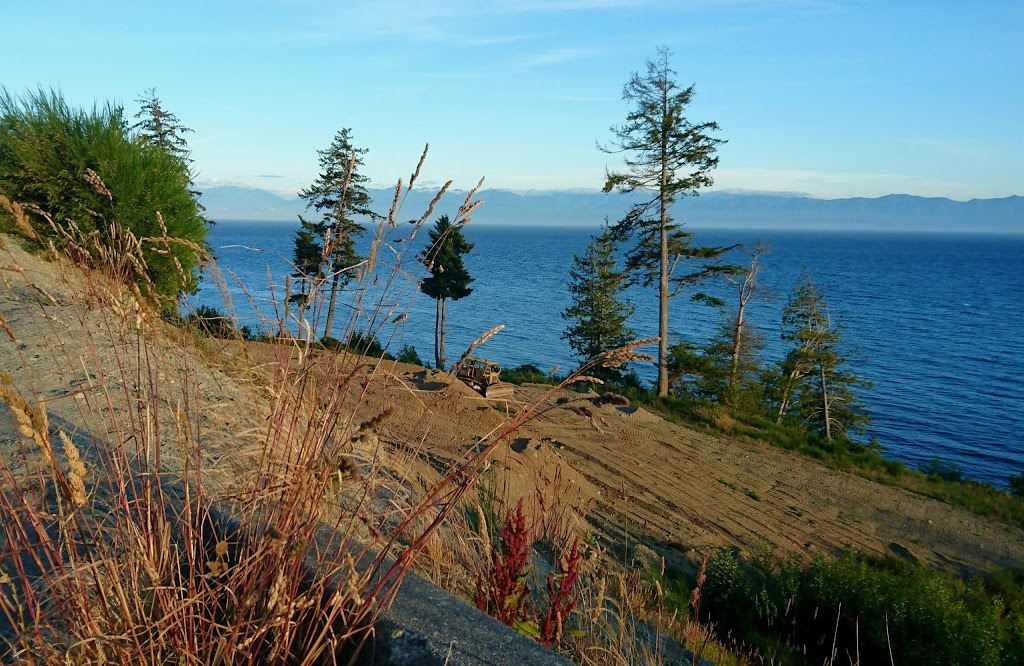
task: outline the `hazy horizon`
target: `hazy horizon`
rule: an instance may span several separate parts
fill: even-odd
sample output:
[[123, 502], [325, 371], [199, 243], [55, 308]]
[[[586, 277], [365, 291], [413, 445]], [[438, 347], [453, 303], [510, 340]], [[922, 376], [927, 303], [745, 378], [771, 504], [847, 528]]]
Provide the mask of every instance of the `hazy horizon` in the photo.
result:
[[[1024, 194], [1011, 194], [995, 197], [980, 197], [962, 198], [920, 195], [906, 192], [892, 192], [871, 196], [820, 196], [805, 192], [748, 189], [744, 188], [711, 188], [699, 192], [698, 196], [704, 196], [726, 194], [772, 196], [786, 198], [803, 198], [824, 201], [855, 199], [880, 199], [888, 197], [909, 197], [925, 199], [946, 199], [953, 202], [962, 203], [977, 200], [997, 200], [1024, 197]], [[478, 192], [482, 194], [489, 191], [504, 192], [526, 196], [533, 194], [597, 194], [613, 197], [618, 193], [604, 193], [600, 187], [551, 188], [516, 189], [484, 186]], [[208, 185], [204, 191], [223, 188], [229, 188], [258, 191], [273, 195], [285, 201], [295, 201], [301, 199], [297, 193], [281, 193], [271, 189], [254, 186], [234, 185]], [[442, 188], [438, 185], [422, 186], [417, 185], [416, 190], [423, 192], [437, 192]], [[468, 193], [469, 189], [450, 187], [447, 192], [451, 194]], [[393, 186], [371, 185], [370, 190], [394, 190]]]
[[704, 3], [663, 0], [535, 0], [345, 3], [322, 0], [240, 6], [236, 2], [184, 0], [174, 6], [113, 0], [98, 11], [93, 5], [59, 0], [48, 3], [14, 3], [4, 11], [12, 30], [0, 44], [0, 59], [20, 65], [5, 72], [3, 83], [15, 96], [38, 86], [61, 89], [69, 103], [82, 107], [107, 100], [125, 105], [130, 119], [137, 96], [154, 86], [164, 106], [186, 125], [200, 189], [221, 185], [256, 187], [292, 196], [318, 174], [317, 154], [341, 128], [351, 128], [354, 145], [368, 149], [364, 172], [375, 186], [389, 187], [412, 172], [426, 142], [431, 148], [419, 184], [434, 187], [450, 179], [467, 191], [484, 175], [488, 187], [517, 191], [601, 188], [606, 168], [618, 169], [620, 156], [603, 154], [594, 145], [611, 139], [609, 127], [623, 122], [631, 108], [621, 97], [623, 84], [663, 45], [669, 47], [680, 86], [696, 85], [696, 96], [686, 113], [694, 122], [717, 121], [724, 139], [714, 180], [718, 189], [797, 192], [818, 198], [878, 197], [893, 192], [964, 200], [1019, 195], [1024, 164], [1024, 135], [1018, 128], [1024, 93], [1016, 78], [1024, 51], [1018, 28], [1024, 21], [1024, 5], [1015, 2], [933, 3], [923, 12], [916, 4], [850, 0]]
[[[682, 200], [672, 209], [675, 218], [691, 228], [713, 228], [941, 232], [1024, 233], [1024, 198], [1017, 196], [995, 199], [978, 199], [962, 202], [941, 198], [927, 198], [910, 195], [889, 195], [871, 198], [822, 199], [771, 193], [734, 193], [718, 191]], [[473, 224], [514, 226], [533, 225], [599, 228], [604, 219], [615, 222], [639, 195], [625, 196], [613, 193], [570, 191], [535, 191], [523, 194], [501, 189], [479, 191], [477, 198], [485, 202], [473, 214]], [[284, 222], [310, 215], [303, 200], [283, 197], [265, 190], [227, 186], [207, 189], [202, 199], [210, 219], [221, 220]], [[419, 187], [406, 195], [401, 220], [421, 215], [437, 190]], [[434, 213], [454, 215], [466, 193], [450, 191], [439, 203]], [[372, 200], [383, 207], [391, 204], [393, 189], [368, 189]]]

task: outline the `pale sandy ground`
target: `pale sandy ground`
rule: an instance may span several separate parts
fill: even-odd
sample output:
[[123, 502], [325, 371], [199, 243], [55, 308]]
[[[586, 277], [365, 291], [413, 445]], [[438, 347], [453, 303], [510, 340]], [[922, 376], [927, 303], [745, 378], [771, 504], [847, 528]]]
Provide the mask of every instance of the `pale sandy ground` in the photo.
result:
[[[851, 547], [870, 553], [893, 553], [960, 570], [982, 570], [992, 565], [1019, 567], [1024, 564], [1024, 531], [939, 501], [842, 472], [833, 471], [805, 457], [765, 445], [706, 434], [671, 423], [641, 409], [592, 404], [575, 393], [559, 393], [575, 400], [546, 410], [516, 432], [497, 453], [520, 477], [511, 483], [522, 494], [531, 470], [541, 469], [550, 478], [558, 466], [564, 466], [563, 477], [582, 487], [580, 497], [592, 497], [588, 518], [591, 526], [609, 537], [613, 545], [640, 539], [663, 554], [703, 552], [718, 546], [748, 549], [766, 546], [779, 556], [820, 552], [837, 553]], [[414, 381], [425, 374], [412, 366], [397, 366], [395, 375], [405, 381], [371, 384], [366, 407], [368, 413], [392, 404], [399, 417], [383, 426], [382, 439], [402, 443], [411, 422], [424, 412], [430, 425], [426, 443], [431, 455], [459, 461], [474, 438], [507, 422], [504, 403], [488, 403], [459, 382], [448, 382], [442, 373], [428, 373], [433, 381]], [[512, 411], [541, 400], [549, 387], [527, 386], [517, 388]], [[591, 420], [569, 409], [582, 404], [595, 416]]]
[[[1024, 531], [919, 495], [832, 470], [803, 457], [763, 445], [714, 436], [675, 425], [640, 410], [581, 402], [579, 394], [567, 394], [576, 401], [545, 410], [498, 447], [491, 476], [514, 497], [588, 510], [588, 527], [614, 548], [640, 539], [667, 557], [691, 556], [721, 545], [748, 550], [765, 544], [779, 556], [820, 552], [837, 553], [850, 546], [871, 553], [895, 552], [959, 570], [982, 570], [993, 565], [1024, 567]], [[155, 366], [159, 381], [144, 388], [145, 400], [156, 400], [169, 416], [158, 426], [167, 433], [165, 459], [172, 465], [176, 452], [175, 413], [188, 408], [203, 443], [203, 468], [227, 485], [267, 436], [263, 423], [268, 396], [258, 373], [274, 372], [274, 354], [257, 345], [242, 352], [238, 343], [210, 341], [201, 355], [187, 339], [164, 336], [151, 353], [139, 355], [138, 331], [84, 296], [86, 283], [72, 271], [55, 271], [54, 266], [22, 251], [11, 238], [0, 236], [4, 247], [0, 251], [0, 315], [15, 339], [0, 330], [0, 367], [23, 393], [45, 400], [52, 425], [98, 444], [118, 434], [113, 423], [128, 416], [133, 408], [122, 387], [139, 383], [140, 366]], [[376, 433], [385, 447], [414, 453], [438, 471], [467, 458], [481, 439], [506, 427], [515, 412], [542, 399], [547, 387], [519, 387], [511, 403], [487, 402], [462, 383], [417, 367], [384, 362], [367, 367], [357, 419], [371, 418], [389, 407], [392, 413]], [[5, 408], [0, 416], [0, 452], [8, 461], [19, 445]], [[595, 416], [586, 418], [568, 408], [583, 405]]]

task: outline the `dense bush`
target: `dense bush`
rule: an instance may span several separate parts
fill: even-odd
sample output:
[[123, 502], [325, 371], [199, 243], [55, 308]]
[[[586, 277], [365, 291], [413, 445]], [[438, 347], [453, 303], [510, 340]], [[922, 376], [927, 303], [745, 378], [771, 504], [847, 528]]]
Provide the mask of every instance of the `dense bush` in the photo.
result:
[[556, 384], [558, 382], [534, 364], [523, 364], [510, 369], [503, 369], [501, 376], [502, 380], [513, 384], [534, 383]]
[[963, 480], [963, 471], [956, 463], [944, 461], [936, 457], [933, 457], [923, 463], [920, 467], [920, 471], [932, 478], [952, 482], [958, 482]]
[[772, 635], [807, 653], [807, 663], [828, 663], [834, 646], [841, 662], [859, 653], [861, 663], [890, 663], [890, 649], [896, 664], [1024, 664], [1024, 588], [1020, 577], [1003, 573], [986, 580], [965, 580], [903, 560], [870, 558], [851, 554], [832, 560], [820, 556], [809, 562], [794, 560], [775, 565], [768, 557], [752, 564], [744, 564], [728, 550], [718, 552], [708, 564], [702, 610], [722, 634], [730, 633], [756, 645]]
[[396, 360], [394, 356], [386, 351], [377, 339], [371, 332], [355, 331], [346, 341], [340, 341], [332, 337], [326, 336], [320, 339], [319, 343], [324, 347], [331, 350], [344, 350], [355, 354], [388, 360]]
[[[108, 104], [87, 111], [71, 107], [58, 92], [35, 91], [19, 99], [0, 89], [0, 195], [48, 213], [60, 231], [54, 230], [42, 215], [31, 216], [37, 234], [62, 246], [80, 245], [93, 258], [97, 245], [122, 253], [127, 246], [117, 232], [118, 226], [141, 240], [141, 253], [146, 275], [136, 275], [137, 282], [151, 284], [154, 295], [175, 298], [196, 289], [204, 242], [209, 226], [189, 188], [190, 176], [187, 160], [138, 137], [129, 130], [121, 108]], [[158, 241], [163, 235], [158, 213], [172, 242]]]
[[1009, 488], [1011, 494], [1017, 497], [1024, 498], [1024, 471], [1022, 473], [1009, 477]]
[[233, 338], [242, 338], [246, 340], [256, 340], [259, 336], [246, 325], [236, 328], [231, 319], [224, 313], [213, 307], [202, 305], [185, 318], [186, 323], [192, 325], [201, 333], [210, 337], [226, 339]]
[[414, 346], [408, 345], [403, 345], [400, 349], [397, 357], [397, 361], [414, 365], [425, 367], [425, 364], [419, 356], [417, 351]]

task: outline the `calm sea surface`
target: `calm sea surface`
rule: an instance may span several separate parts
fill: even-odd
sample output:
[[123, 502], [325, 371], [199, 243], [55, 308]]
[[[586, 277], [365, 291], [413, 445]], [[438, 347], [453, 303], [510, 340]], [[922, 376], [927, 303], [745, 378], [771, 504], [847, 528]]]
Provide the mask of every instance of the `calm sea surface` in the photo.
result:
[[[875, 384], [864, 396], [873, 421], [871, 429], [891, 456], [914, 465], [935, 456], [958, 463], [968, 475], [1004, 487], [1008, 476], [1024, 471], [1024, 236], [1006, 236], [742, 230], [694, 230], [699, 242], [713, 244], [768, 242], [773, 250], [763, 260], [762, 280], [771, 297], [750, 307], [749, 315], [768, 340], [767, 358], [777, 361], [786, 351], [779, 337], [779, 313], [802, 268], [806, 266], [845, 328], [845, 337], [857, 349], [854, 370]], [[530, 362], [544, 369], [573, 367], [576, 362], [561, 334], [566, 325], [559, 315], [569, 304], [566, 283], [573, 253], [582, 253], [595, 229], [544, 227], [492, 227], [468, 225], [465, 235], [476, 245], [465, 261], [475, 280], [471, 296], [448, 304], [448, 359], [454, 361], [478, 334], [501, 323], [507, 327], [476, 353], [511, 367]], [[291, 256], [295, 223], [227, 222], [216, 225], [209, 236], [240, 322], [263, 327], [260, 317], [275, 320], [271, 284], [280, 303]], [[380, 325], [379, 338], [394, 353], [403, 345], [414, 345], [425, 362], [433, 360], [434, 301], [415, 292], [416, 263], [410, 259], [426, 240], [425, 229], [418, 238], [380, 247], [379, 283], [360, 303], [361, 328]], [[720, 320], [716, 310], [688, 302], [683, 295], [670, 306], [670, 333], [699, 344], [706, 340]], [[657, 291], [635, 288], [628, 295], [637, 308], [631, 325], [642, 338], [657, 335]], [[224, 308], [218, 289], [206, 278], [198, 301]], [[336, 331], [354, 310], [351, 297], [338, 309]], [[405, 272], [387, 279], [403, 251]], [[637, 368], [643, 378], [653, 379], [653, 367]], [[408, 317], [397, 325], [390, 322], [403, 312]]]

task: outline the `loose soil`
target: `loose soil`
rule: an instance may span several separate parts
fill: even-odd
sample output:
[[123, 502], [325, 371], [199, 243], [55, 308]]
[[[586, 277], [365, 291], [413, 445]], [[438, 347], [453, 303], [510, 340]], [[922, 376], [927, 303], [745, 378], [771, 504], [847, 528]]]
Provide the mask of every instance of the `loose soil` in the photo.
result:
[[[828, 468], [812, 460], [759, 443], [706, 433], [671, 423], [640, 408], [594, 404], [591, 396], [534, 385], [518, 386], [511, 401], [489, 401], [447, 374], [403, 364], [368, 359], [354, 388], [360, 394], [356, 417], [363, 420], [391, 411], [376, 432], [383, 447], [419, 458], [438, 474], [465, 460], [510, 426], [519, 411], [539, 405], [536, 415], [499, 444], [487, 473], [506, 501], [521, 497], [563, 516], [586, 513], [577, 528], [591, 530], [615, 554], [619, 548], [640, 543], [680, 563], [720, 545], [745, 550], [767, 547], [778, 556], [838, 553], [849, 547], [875, 554], [889, 553], [960, 571], [982, 571], [994, 565], [1024, 568], [1024, 531], [933, 499]], [[17, 241], [0, 235], [0, 324], [0, 368], [24, 394], [45, 399], [52, 426], [91, 436], [93, 443], [116, 431], [112, 423], [127, 416], [132, 405], [102, 404], [98, 397], [137, 377], [137, 368], [122, 368], [123, 352], [139, 342], [138, 334], [116, 328], [133, 317], [111, 312], [88, 294], [89, 278], [25, 252]], [[259, 377], [276, 371], [276, 364], [297, 362], [298, 351], [283, 361], [279, 347], [176, 336], [170, 327], [155, 321], [168, 330], [151, 360], [163, 369], [156, 397], [171, 411], [186, 406], [200, 416], [194, 428], [203, 438], [204, 469], [227, 482], [267, 435], [261, 424], [262, 406], [270, 399]], [[5, 407], [0, 407], [0, 455], [11, 461], [20, 445]], [[327, 351], [306, 356], [305, 363], [326, 363]], [[168, 442], [174, 442], [174, 419], [165, 424]]]
[[[982, 571], [992, 566], [1017, 567], [1024, 565], [1024, 531], [937, 500], [829, 468], [803, 456], [759, 443], [706, 433], [672, 423], [641, 408], [594, 404], [595, 392], [587, 396], [539, 385], [517, 386], [513, 402], [490, 402], [448, 375], [386, 362], [390, 377], [370, 385], [364, 405], [369, 414], [390, 406], [397, 417], [383, 425], [382, 440], [401, 445], [412, 423], [430, 423], [423, 447], [430, 455], [454, 463], [464, 459], [474, 437], [500, 431], [518, 411], [544, 401], [538, 415], [509, 436], [497, 452], [497, 459], [511, 470], [511, 500], [529, 492], [532, 471], [541, 470], [548, 480], [558, 471], [579, 489], [574, 504], [587, 500], [587, 520], [612, 548], [640, 543], [669, 558], [681, 554], [692, 557], [720, 546], [744, 550], [767, 547], [779, 557], [822, 552], [836, 554], [851, 548], [874, 554], [891, 554], [961, 571]], [[534, 486], [550, 490], [550, 482], [540, 481]], [[554, 490], [555, 497], [565, 495], [564, 486]]]

